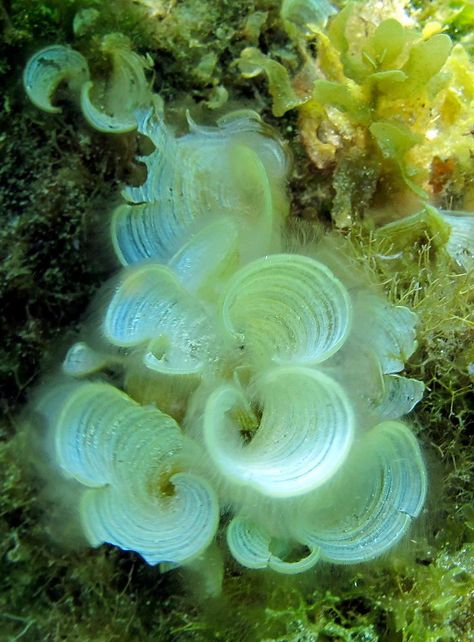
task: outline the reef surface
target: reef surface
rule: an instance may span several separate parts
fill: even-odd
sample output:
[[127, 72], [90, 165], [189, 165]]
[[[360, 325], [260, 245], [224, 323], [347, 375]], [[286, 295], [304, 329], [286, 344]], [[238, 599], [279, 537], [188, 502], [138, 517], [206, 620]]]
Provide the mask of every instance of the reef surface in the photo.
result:
[[[472, 113], [465, 103], [473, 93], [471, 3], [371, 3], [372, 11], [355, 2], [351, 9], [357, 56], [362, 50], [373, 59], [374, 49], [363, 43], [357, 18], [370, 27], [393, 17], [402, 24], [409, 43], [447, 33], [455, 47], [432, 74], [450, 73], [449, 79], [437, 76], [438, 88], [422, 86], [396, 97], [403, 117], [408, 113], [403, 132], [372, 127], [388, 118], [383, 101], [376, 106], [376, 118], [366, 119], [362, 110], [373, 97], [364, 85], [368, 70], [353, 72], [329, 36], [324, 15], [311, 34], [302, 33], [300, 21], [284, 24], [278, 2], [120, 1], [112, 12], [97, 2], [35, 2], [24, 0], [0, 5], [1, 26], [0, 69], [4, 91], [2, 107], [1, 227], [2, 419], [1, 429], [2, 491], [1, 504], [2, 559], [0, 640], [338, 640], [417, 641], [470, 640], [473, 587], [472, 430], [472, 272], [464, 251], [461, 260], [448, 251], [445, 230], [425, 203], [447, 210], [473, 210]], [[133, 554], [106, 547], [91, 551], [80, 547], [63, 548], [48, 535], [41, 484], [21, 456], [21, 436], [16, 435], [29, 387], [58, 362], [81, 320], [92, 294], [114, 269], [111, 257], [103, 254], [100, 234], [124, 184], [143, 181], [142, 167], [136, 162], [137, 140], [133, 133], [112, 137], [91, 130], [65, 92], [55, 95], [63, 113], [53, 116], [41, 113], [25, 99], [19, 68], [43, 45], [67, 42], [87, 55], [97, 74], [106, 73], [108, 64], [100, 52], [100, 40], [111, 31], [127, 35], [135, 51], [150, 56], [154, 87], [171, 107], [179, 130], [186, 110], [210, 122], [236, 105], [255, 108], [287, 139], [295, 159], [290, 184], [292, 211], [290, 222], [303, 235], [317, 238], [335, 230], [344, 237], [351, 258], [373, 283], [381, 283], [392, 303], [410, 306], [419, 316], [418, 349], [410, 359], [404, 374], [424, 381], [428, 390], [410, 419], [424, 450], [432, 481], [426, 516], [403, 545], [385, 559], [358, 567], [324, 567], [309, 578], [293, 579], [252, 573], [230, 565], [225, 576], [222, 598], [203, 605], [198, 584], [188, 575], [161, 574]], [[404, 61], [395, 69], [378, 69], [372, 73], [408, 71]], [[433, 143], [425, 134], [444, 121]], [[284, 108], [275, 110], [275, 95], [284, 95]], [[294, 11], [314, 3], [284, 3]], [[338, 68], [338, 77], [327, 78], [327, 70]], [[317, 77], [318, 93], [307, 94]], [[270, 61], [273, 75], [261, 76]], [[414, 221], [406, 216], [424, 210]]]

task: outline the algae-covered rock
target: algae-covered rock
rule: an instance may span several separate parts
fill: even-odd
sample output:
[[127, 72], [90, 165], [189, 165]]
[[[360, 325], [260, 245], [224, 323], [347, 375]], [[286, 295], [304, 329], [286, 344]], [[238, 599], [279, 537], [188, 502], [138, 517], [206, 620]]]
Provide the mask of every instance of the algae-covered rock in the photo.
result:
[[[2, 159], [0, 197], [3, 216], [0, 237], [2, 264], [2, 411], [0, 456], [3, 471], [0, 528], [2, 544], [0, 640], [117, 640], [340, 641], [415, 642], [466, 641], [472, 638], [472, 445], [472, 306], [471, 217], [473, 186], [471, 158], [473, 73], [469, 2], [359, 3], [336, 14], [346, 3], [323, 3], [323, 17], [310, 28], [289, 14], [280, 18], [280, 3], [267, 0], [237, 2], [146, 0], [105, 3], [91, 1], [22, 0], [0, 4], [0, 72], [4, 90], [0, 114]], [[153, 152], [134, 132], [106, 135], [92, 131], [63, 83], [51, 99], [62, 112], [45, 116], [27, 102], [21, 84], [20, 65], [43, 47], [57, 45], [74, 47], [89, 61], [91, 76], [101, 83], [91, 98], [101, 110], [113, 69], [111, 54], [103, 48], [104, 37], [121, 32], [135, 55], [148, 62], [145, 79], [169, 103], [178, 134], [184, 130], [186, 108], [213, 123], [228, 105], [256, 108], [278, 128], [294, 153], [294, 168], [290, 180], [292, 211], [289, 221], [291, 252], [324, 238], [331, 256], [334, 244], [345, 257], [341, 270], [360, 274], [395, 305], [410, 307], [419, 317], [416, 349], [403, 376], [425, 382], [426, 393], [409, 418], [422, 445], [431, 487], [422, 521], [389, 556], [358, 567], [322, 565], [300, 579], [244, 569], [225, 557], [222, 597], [203, 603], [203, 582], [213, 585], [221, 560], [214, 549], [206, 559], [207, 576], [200, 567], [161, 574], [134, 554], [109, 547], [86, 550], [72, 515], [64, 514], [61, 522], [45, 519], [57, 502], [54, 478], [47, 485], [32, 473], [40, 457], [41, 438], [25, 447], [22, 410], [31, 384], [64, 356], [85, 313], [89, 299], [116, 267], [106, 243], [106, 226], [123, 184], [141, 185], [145, 166], [134, 157]], [[131, 371], [129, 385], [134, 395], [153, 401], [141, 379]], [[302, 1], [285, 3], [300, 16], [308, 15]], [[106, 362], [107, 376], [117, 377], [116, 362]], [[259, 75], [260, 69], [269, 76], [269, 88]], [[332, 231], [335, 222], [346, 230]]]

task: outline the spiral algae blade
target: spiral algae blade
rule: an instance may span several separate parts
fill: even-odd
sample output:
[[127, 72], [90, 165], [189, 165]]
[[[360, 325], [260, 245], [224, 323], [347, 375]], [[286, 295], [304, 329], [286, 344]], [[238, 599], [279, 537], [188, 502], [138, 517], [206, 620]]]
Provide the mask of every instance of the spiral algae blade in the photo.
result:
[[[149, 491], [143, 489], [142, 496], [127, 493], [126, 488], [105, 488], [87, 492], [82, 498], [80, 510], [85, 533], [89, 541], [96, 546], [106, 542], [116, 545], [123, 549], [137, 551], [151, 566], [165, 561], [182, 564], [195, 558], [204, 552], [214, 538], [218, 522], [218, 505], [214, 492], [204, 479], [190, 473], [180, 472], [170, 476], [168, 482], [173, 489], [168, 495], [160, 498], [149, 497]], [[143, 466], [142, 462], [136, 461], [135, 466]]]
[[98, 131], [105, 133], [114, 133], [118, 134], [125, 133], [132, 131], [137, 128], [136, 120], [132, 114], [128, 115], [123, 115], [119, 118], [108, 114], [100, 108], [96, 107], [92, 99], [92, 94], [95, 84], [91, 81], [84, 83], [81, 89], [81, 108], [85, 118], [92, 127]]
[[136, 109], [137, 127], [138, 132], [148, 138], [156, 148], [151, 154], [137, 157], [139, 161], [144, 163], [147, 168], [147, 178], [141, 186], [125, 186], [121, 193], [126, 202], [133, 204], [152, 203], [164, 199], [172, 205], [173, 193], [166, 193], [166, 186], [169, 190], [168, 183], [172, 182], [172, 178], [178, 161], [177, 157], [178, 153], [177, 140], [170, 129], [164, 121], [164, 116], [156, 96], [154, 96], [150, 106]]
[[[31, 101], [42, 110], [56, 114], [62, 110], [52, 104], [51, 99], [61, 82], [67, 81], [73, 93], [78, 95], [84, 116], [92, 127], [105, 133], [125, 133], [137, 128], [136, 110], [151, 103], [152, 97], [144, 71], [150, 67], [149, 62], [132, 51], [127, 38], [120, 34], [109, 34], [102, 39], [101, 50], [112, 58], [113, 72], [108, 82], [104, 83], [91, 81], [87, 61], [80, 53], [68, 47], [60, 45], [49, 46], [39, 51], [28, 61], [23, 77], [25, 89]], [[100, 94], [100, 107], [96, 106], [92, 97], [93, 93]]]
[[[231, 273], [239, 261], [239, 230], [232, 218], [222, 217], [213, 221], [191, 236], [170, 259], [167, 264], [182, 284], [189, 292], [198, 293], [206, 289], [210, 291], [218, 288], [218, 281]], [[154, 239], [160, 237], [148, 229], [148, 224], [153, 225], [159, 221], [153, 214], [153, 206], [144, 205], [131, 207], [126, 205], [119, 208], [114, 212], [112, 225], [116, 252], [122, 263], [126, 265], [139, 262], [145, 257], [165, 261], [169, 253], [161, 243], [155, 243]], [[117, 244], [118, 238], [123, 237], [132, 243]]]
[[129, 204], [120, 206], [114, 213], [111, 230], [112, 243], [121, 264], [128, 265], [150, 257], [166, 263], [195, 234], [211, 223], [224, 218], [231, 218], [239, 231], [239, 252], [244, 262], [278, 248], [281, 224], [287, 213], [287, 201], [282, 188], [286, 175], [288, 163], [284, 154], [279, 153], [278, 141], [264, 135], [264, 128], [256, 114], [240, 112], [219, 121], [217, 127], [199, 127], [190, 122], [191, 131], [186, 135], [176, 139], [154, 108], [139, 114], [139, 130], [151, 140], [157, 149], [148, 156], [139, 157], [147, 168], [147, 177], [142, 186], [125, 188], [122, 193]]
[[418, 443], [408, 427], [401, 422], [387, 421], [376, 426], [365, 436], [341, 473], [327, 489], [327, 494], [315, 497], [313, 505], [308, 504], [306, 518], [302, 519], [301, 536], [313, 545], [321, 548], [322, 559], [336, 563], [350, 564], [371, 560], [383, 554], [391, 548], [406, 534], [412, 522], [421, 512], [427, 493], [427, 473]]
[[193, 473], [181, 470], [194, 447], [190, 445], [173, 419], [152, 406], [142, 407], [110, 384], [81, 382], [72, 384], [67, 382], [42, 399], [37, 409], [47, 421], [51, 442], [55, 444], [55, 459], [63, 474], [82, 484], [84, 489], [80, 501], [80, 517], [86, 537], [94, 546], [106, 542], [140, 553], [151, 565], [163, 561], [183, 562], [201, 553], [210, 543], [217, 527], [218, 509], [215, 493], [204, 479]]
[[60, 45], [53, 45], [37, 52], [28, 62], [24, 71], [23, 78], [24, 87], [29, 98], [35, 105], [44, 111], [51, 113], [59, 113], [62, 109], [53, 105], [51, 101], [57, 88], [65, 80], [71, 85], [73, 90], [79, 92], [82, 84], [89, 80], [89, 72], [87, 62], [80, 53], [68, 47]]
[[[295, 561], [287, 561], [280, 556], [272, 552], [272, 538], [265, 528], [259, 526], [240, 517], [236, 517], [229, 524], [226, 535], [229, 548], [234, 558], [245, 567], [253, 569], [263, 569], [268, 568], [282, 574], [290, 575], [302, 573], [314, 567], [320, 556], [320, 551], [318, 547], [307, 547], [309, 551], [304, 553]], [[283, 552], [290, 552], [297, 547], [297, 543], [283, 542], [279, 544]]]
[[111, 229], [112, 244], [116, 255], [122, 265], [131, 265], [147, 259], [154, 259], [165, 263], [173, 256], [173, 250], [178, 250], [183, 239], [186, 235], [187, 229], [186, 223], [178, 221], [173, 212], [167, 211], [166, 190], [163, 190], [164, 195], [162, 202], [143, 203], [132, 205], [125, 204], [118, 207], [113, 214]]
[[251, 362], [262, 364], [269, 362], [308, 365], [318, 363], [327, 359], [340, 348], [346, 339], [351, 326], [352, 312], [351, 302], [347, 291], [340, 281], [322, 264], [304, 256], [281, 254], [258, 259], [237, 272], [229, 284], [223, 298], [221, 312], [223, 324], [229, 335], [240, 341]]
[[467, 271], [473, 270], [474, 266], [474, 215], [472, 212], [450, 211], [440, 211], [440, 214], [449, 228], [449, 237], [446, 246], [446, 250], [449, 255], [456, 263]]
[[402, 255], [421, 237], [428, 236], [433, 247], [449, 258], [462, 270], [469, 272], [474, 268], [474, 213], [467, 211], [461, 211], [441, 210], [426, 204], [424, 209], [414, 214], [388, 224], [378, 230], [377, 237], [391, 243], [391, 247]]
[[255, 400], [261, 412], [261, 418], [256, 416], [243, 392], [236, 387], [225, 386], [215, 391], [207, 402], [204, 418], [204, 438], [208, 453], [223, 476], [238, 485], [247, 485], [270, 497], [292, 497], [304, 494], [321, 485], [336, 472], [346, 459], [353, 440], [354, 420], [351, 407], [342, 389], [333, 380], [318, 372], [305, 368], [291, 367], [272, 370], [255, 383]]
[[144, 72], [151, 68], [150, 62], [137, 54], [131, 49], [129, 39], [119, 33], [107, 34], [102, 40], [100, 48], [102, 53], [106, 54], [112, 61], [112, 71], [107, 81], [95, 82], [89, 81], [83, 84], [81, 91], [81, 108], [86, 119], [93, 128], [101, 132], [120, 134], [132, 131], [137, 128], [136, 110], [149, 106], [152, 101], [152, 95]]
[[143, 408], [124, 393], [108, 383], [83, 381], [77, 382], [65, 379], [43, 394], [34, 408], [46, 421], [48, 432], [48, 439], [54, 447], [53, 454], [56, 463], [67, 477], [72, 478], [86, 486], [97, 487], [106, 485], [113, 480], [113, 457], [118, 443], [130, 428], [137, 430], [151, 425], [151, 430], [155, 430], [158, 419], [164, 419], [161, 413], [150, 407]]
[[103, 337], [113, 346], [125, 348], [140, 346], [146, 347], [145, 358], [148, 366], [159, 371], [183, 374], [197, 372], [203, 367], [207, 352], [206, 347], [212, 336], [212, 323], [202, 303], [185, 290], [173, 272], [166, 266], [154, 264], [144, 264], [129, 270], [120, 281], [106, 311], [103, 326]]

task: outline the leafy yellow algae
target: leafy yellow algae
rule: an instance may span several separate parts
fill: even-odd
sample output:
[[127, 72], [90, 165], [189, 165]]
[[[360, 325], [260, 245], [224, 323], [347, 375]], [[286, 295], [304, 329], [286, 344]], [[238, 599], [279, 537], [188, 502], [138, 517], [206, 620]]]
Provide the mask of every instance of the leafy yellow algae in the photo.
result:
[[[334, 193], [332, 216], [338, 227], [346, 227], [363, 211], [376, 214], [382, 223], [419, 209], [425, 201], [452, 206], [452, 202], [446, 203], [447, 197], [456, 198], [456, 207], [467, 208], [463, 193], [469, 194], [469, 177], [471, 166], [474, 81], [474, 66], [462, 44], [454, 45], [439, 23], [430, 22], [421, 32], [393, 18], [383, 18], [375, 3], [370, 18], [355, 3], [348, 3], [337, 15], [329, 18], [327, 29], [312, 23], [297, 37], [295, 29], [289, 30], [301, 53], [303, 63], [298, 73], [292, 78], [283, 64], [253, 48], [244, 50], [239, 62], [243, 74], [248, 78], [263, 71], [268, 77], [274, 115], [279, 116], [294, 108], [298, 108], [298, 126], [303, 144], [312, 163], [318, 168], [332, 173]], [[356, 197], [361, 188], [361, 166], [366, 197], [362, 202]]]

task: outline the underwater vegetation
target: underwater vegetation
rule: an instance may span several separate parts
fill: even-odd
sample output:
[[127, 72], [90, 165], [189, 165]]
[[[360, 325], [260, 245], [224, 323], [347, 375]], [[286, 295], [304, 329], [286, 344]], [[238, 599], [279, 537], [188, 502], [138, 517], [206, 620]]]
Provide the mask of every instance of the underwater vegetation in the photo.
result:
[[[78, 482], [67, 493], [68, 506], [76, 493], [80, 525], [87, 541], [95, 546], [106, 542], [140, 553], [149, 564], [203, 566], [218, 528], [219, 513], [225, 515], [227, 544], [234, 558], [247, 568], [268, 568], [286, 574], [305, 572], [321, 559], [337, 563], [355, 563], [376, 558], [400, 540], [423, 507], [428, 482], [421, 452], [408, 426], [397, 420], [412, 409], [423, 395], [423, 383], [398, 375], [415, 348], [415, 315], [403, 306], [394, 306], [342, 273], [343, 255], [328, 253], [340, 280], [321, 260], [301, 254], [283, 253], [282, 224], [288, 208], [283, 190], [289, 164], [283, 146], [253, 111], [232, 112], [219, 119], [216, 127], [200, 127], [190, 120], [190, 133], [177, 138], [169, 128], [159, 101], [148, 92], [143, 68], [146, 64], [114, 37], [113, 75], [100, 111], [89, 99], [93, 86], [85, 59], [73, 50], [54, 45], [35, 54], [25, 69], [24, 85], [34, 104], [53, 112], [51, 98], [60, 80], [69, 78], [89, 122], [102, 131], [125, 132], [134, 127], [153, 143], [154, 151], [141, 158], [148, 170], [144, 184], [122, 190], [126, 202], [112, 214], [110, 235], [115, 254], [125, 269], [116, 277], [105, 307], [97, 312], [99, 324], [91, 344], [77, 342], [64, 358], [63, 377], [46, 386], [33, 404], [32, 430], [37, 434], [43, 421], [45, 458], [65, 479], [53, 483]], [[111, 363], [116, 369], [113, 380], [90, 378]], [[208, 591], [219, 593], [219, 578]], [[114, 108], [122, 94], [131, 97]]]
[[[347, 227], [362, 214], [369, 215], [377, 222], [386, 222], [418, 209], [426, 201], [468, 209], [472, 207], [472, 183], [466, 181], [472, 162], [470, 154], [474, 88], [472, 61], [462, 44], [454, 44], [440, 23], [432, 20], [420, 31], [406, 15], [402, 23], [394, 17], [377, 16], [377, 2], [360, 10], [358, 3], [348, 3], [335, 17], [330, 10], [323, 17], [315, 9], [311, 20], [306, 19], [306, 28], [302, 28], [292, 13], [286, 23], [288, 32], [297, 42], [300, 52], [299, 68], [291, 75], [281, 63], [253, 48], [246, 48], [238, 62], [245, 78], [263, 73], [267, 76], [275, 115], [280, 117], [289, 110], [297, 109], [299, 133], [307, 154], [317, 168], [330, 173], [334, 192], [331, 215], [337, 227]], [[299, 3], [286, 2], [283, 6], [293, 6]], [[329, 17], [327, 29], [322, 28]], [[317, 55], [311, 53], [316, 47]]]
[[[211, 46], [219, 62], [198, 80], [199, 49], [183, 45], [187, 37], [199, 40], [200, 26], [167, 41], [162, 68], [149, 35], [176, 33], [192, 13], [193, 3], [136, 3], [130, 12], [145, 10], [157, 18], [131, 30], [108, 23], [107, 11], [97, 4], [90, 15], [71, 4], [65, 24], [74, 22], [81, 58], [93, 69], [76, 86], [59, 85], [50, 105], [63, 111], [46, 117], [37, 166], [46, 185], [50, 138], [71, 149], [72, 167], [101, 167], [101, 155], [112, 162], [95, 180], [79, 172], [79, 207], [99, 208], [111, 249], [99, 241], [96, 266], [63, 226], [48, 230], [52, 195], [66, 205], [76, 177], [62, 169], [63, 183], [49, 181], [49, 197], [42, 198], [44, 253], [60, 228], [63, 241], [57, 248], [66, 274], [74, 266], [77, 316], [84, 309], [93, 283], [103, 281], [117, 263], [122, 272], [99, 294], [92, 313], [72, 347], [73, 334], [63, 340], [61, 372], [49, 378], [32, 401], [44, 418], [36, 423], [34, 448], [53, 455], [42, 473], [48, 476], [44, 519], [18, 454], [21, 437], [4, 441], [2, 516], [5, 573], [2, 579], [2, 635], [7, 639], [470, 640], [472, 599], [472, 444], [468, 435], [472, 327], [470, 212], [451, 212], [451, 205], [470, 210], [469, 202], [461, 199], [473, 175], [465, 163], [454, 181], [444, 181], [445, 171], [457, 164], [456, 153], [445, 169], [438, 164], [440, 190], [422, 201], [436, 206], [402, 207], [403, 198], [391, 198], [392, 187], [413, 192], [395, 165], [383, 167], [384, 187], [369, 193], [356, 175], [347, 190], [360, 187], [368, 195], [367, 206], [355, 207], [344, 236], [324, 235], [321, 225], [293, 219], [298, 216], [330, 226], [326, 211], [335, 201], [330, 166], [317, 173], [299, 145], [298, 123], [290, 110], [279, 123], [271, 115], [263, 83], [255, 94], [255, 102], [296, 152], [293, 170], [277, 132], [248, 110], [231, 113], [217, 122], [185, 102], [193, 115], [187, 122], [170, 99], [177, 96], [172, 76], [181, 68], [196, 102], [208, 101], [214, 87], [224, 82], [228, 95], [249, 97], [254, 80], [237, 81], [238, 67], [226, 74], [220, 57], [242, 58], [242, 39], [227, 47], [217, 34]], [[328, 498], [316, 481], [332, 456], [305, 470], [286, 497], [277, 496], [279, 475], [255, 476], [252, 462], [268, 463], [269, 421], [277, 422], [304, 388], [330, 398], [345, 418], [338, 424], [321, 416], [349, 450], [328, 474], [336, 497], [339, 487], [339, 521], [348, 517], [344, 504], [347, 485], [358, 494], [368, 527], [363, 535], [349, 522], [350, 541], [340, 541], [340, 521], [302, 541], [309, 529], [299, 510], [288, 529], [280, 518], [280, 507], [311, 505], [323, 523]], [[203, 547], [217, 525], [211, 516], [201, 532], [204, 538], [191, 541], [179, 535], [173, 554], [183, 556], [184, 570], [161, 574], [132, 554], [101, 546], [95, 552], [83, 548], [83, 538], [77, 538], [86, 523], [90, 544], [111, 541], [128, 549], [131, 531], [149, 517], [149, 500], [159, 499], [172, 531], [177, 525], [177, 488], [198, 517], [197, 504], [210, 515], [222, 513], [217, 546], [197, 558], [186, 558], [185, 546]], [[277, 6], [245, 6], [240, 15], [222, 13], [229, 34], [241, 28], [245, 46], [259, 47], [291, 66], [298, 36], [286, 44]], [[408, 538], [392, 549], [406, 527], [395, 520], [392, 506], [400, 500], [409, 469], [421, 480], [417, 501], [421, 504], [427, 464], [433, 499], [427, 498], [425, 517], [417, 521]], [[369, 564], [327, 563], [336, 549], [352, 556], [364, 535], [373, 547], [377, 525], [392, 525], [389, 554]], [[147, 83], [137, 102], [111, 100], [121, 55], [145, 67]], [[375, 465], [370, 480], [380, 480], [377, 466], [391, 466], [399, 485], [390, 489], [374, 481], [386, 511], [378, 522], [364, 499], [370, 485], [360, 484], [366, 458], [356, 451], [359, 442]], [[41, 295], [46, 302], [60, 296], [67, 316], [68, 278], [55, 268]], [[222, 580], [222, 603], [215, 602], [209, 613], [196, 610], [194, 598], [186, 599], [177, 577], [198, 594], [216, 592]], [[138, 452], [120, 417], [136, 416], [154, 448]], [[77, 108], [63, 100], [74, 93], [93, 127], [118, 131], [115, 137], [96, 133], [82, 124]], [[383, 356], [388, 340], [383, 328], [396, 318], [393, 334], [399, 357], [390, 363]], [[393, 445], [411, 452], [412, 469], [383, 454]], [[296, 433], [283, 434], [283, 446], [294, 445], [295, 470], [305, 460]], [[90, 459], [89, 440], [78, 420], [85, 419], [105, 459]], [[50, 550], [43, 532], [51, 530], [72, 547], [68, 552]], [[449, 149], [464, 150], [470, 139], [453, 130], [445, 135]], [[8, 265], [22, 268], [26, 293], [35, 253], [27, 254], [30, 264], [12, 257]], [[381, 339], [379, 346], [368, 339], [363, 310], [378, 310], [368, 321]], [[277, 315], [288, 307], [280, 328], [257, 302], [263, 297]], [[123, 509], [134, 519], [125, 532], [112, 517]], [[29, 49], [28, 58], [42, 47], [73, 38], [55, 36]], [[263, 279], [262, 252], [279, 258]], [[330, 7], [319, 26], [326, 33], [339, 7]], [[294, 204], [289, 218], [285, 183], [289, 173]], [[306, 303], [296, 317], [288, 288]], [[171, 340], [155, 339], [157, 314]], [[420, 14], [405, 8], [393, 12], [401, 23], [405, 11], [413, 24]], [[308, 298], [327, 302], [325, 314], [306, 305]], [[119, 180], [126, 203], [109, 202]], [[227, 440], [216, 440], [216, 423], [225, 419]], [[214, 14], [216, 7], [197, 2], [196, 15]], [[164, 185], [175, 196], [164, 203], [155, 198]], [[14, 177], [13, 149], [7, 137], [7, 166]], [[104, 195], [89, 204], [83, 195], [92, 187]], [[165, 452], [152, 435], [166, 435], [171, 440]], [[270, 566], [284, 572], [243, 570], [244, 566]], [[225, 215], [217, 222], [206, 213], [224, 206]], [[339, 318], [339, 334], [331, 349], [329, 339]], [[146, 538], [141, 554], [157, 554]], [[399, 418], [414, 407], [407, 429]], [[163, 75], [151, 91], [153, 68]], [[403, 386], [410, 386], [411, 400], [403, 403]], [[365, 376], [349, 380], [355, 364]], [[306, 436], [314, 437], [315, 425], [306, 421]], [[111, 492], [99, 493], [106, 474]], [[137, 36], [146, 33], [146, 45], [137, 48]], [[103, 412], [106, 398], [118, 414]], [[149, 98], [158, 88], [165, 103]], [[172, 556], [159, 550], [154, 563]], [[373, 204], [387, 204], [380, 218]], [[143, 181], [154, 167], [156, 182]], [[285, 375], [277, 396], [269, 393]], [[284, 574], [315, 566], [306, 574]], [[157, 295], [169, 315], [157, 309]], [[292, 375], [297, 393], [286, 384]]]

